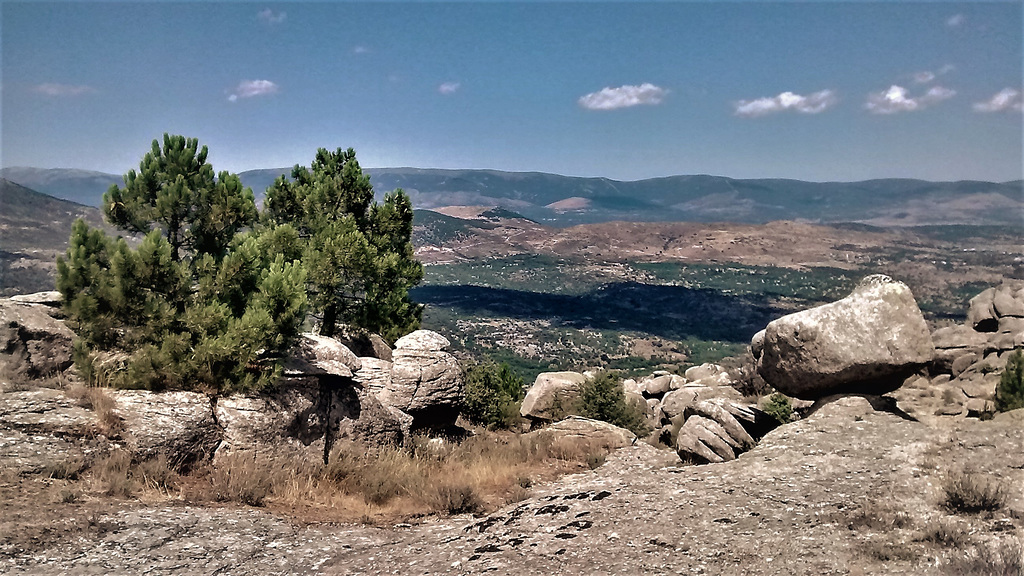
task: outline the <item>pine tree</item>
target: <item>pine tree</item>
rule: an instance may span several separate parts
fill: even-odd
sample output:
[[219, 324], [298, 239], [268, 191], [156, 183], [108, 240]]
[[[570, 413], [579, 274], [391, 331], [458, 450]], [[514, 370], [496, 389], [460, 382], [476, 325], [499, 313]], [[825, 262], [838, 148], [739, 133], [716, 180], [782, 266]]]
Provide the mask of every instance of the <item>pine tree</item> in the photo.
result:
[[343, 151], [339, 148], [334, 153], [320, 148], [310, 168], [295, 166], [289, 179], [280, 177], [267, 192], [263, 221], [269, 225], [292, 224], [299, 235], [298, 245], [307, 274], [309, 301], [314, 312], [320, 319], [319, 333], [329, 336], [334, 334], [343, 323], [379, 334], [390, 342], [418, 328], [423, 308], [411, 300], [408, 291], [422, 280], [422, 267], [415, 259], [411, 242], [413, 213], [411, 201], [400, 189], [386, 195], [383, 204], [376, 204], [368, 175], [364, 174], [351, 148]]
[[125, 174], [125, 187], [112, 186], [104, 196], [104, 211], [109, 222], [126, 232], [146, 235], [135, 250], [122, 238], [112, 238], [79, 220], [74, 224], [66, 258], [59, 258], [57, 286], [63, 297], [65, 309], [79, 335], [74, 357], [87, 377], [122, 387], [202, 389], [225, 392], [262, 387], [275, 380], [278, 361], [297, 333], [305, 313], [305, 271], [287, 250], [287, 240], [298, 236], [287, 226], [246, 233], [258, 217], [252, 193], [232, 174], [221, 172], [216, 179], [206, 160], [208, 152], [194, 139], [165, 135], [163, 149], [156, 140], [140, 164], [140, 170]]
[[627, 401], [621, 380], [612, 372], [602, 371], [589, 380], [585, 382], [581, 388], [577, 409], [580, 416], [604, 421], [629, 430], [640, 436], [644, 436], [649, 432], [641, 408]]
[[1001, 412], [1024, 408], [1024, 352], [1018, 348], [1008, 359], [996, 389], [995, 400], [996, 411]]

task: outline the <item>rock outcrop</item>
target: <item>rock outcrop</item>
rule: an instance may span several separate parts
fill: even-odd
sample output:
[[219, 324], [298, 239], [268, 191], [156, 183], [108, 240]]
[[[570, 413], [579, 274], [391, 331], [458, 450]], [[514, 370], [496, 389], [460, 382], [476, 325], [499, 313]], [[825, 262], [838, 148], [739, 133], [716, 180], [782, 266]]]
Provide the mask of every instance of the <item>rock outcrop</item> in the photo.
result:
[[679, 431], [676, 441], [676, 451], [685, 462], [704, 463], [714, 463], [733, 460], [740, 454], [753, 448], [756, 442], [735, 414], [750, 413], [744, 420], [752, 423], [756, 422], [757, 417], [752, 408], [738, 406], [721, 400], [716, 402], [708, 401], [698, 402], [686, 408], [685, 421]]
[[967, 321], [967, 325], [979, 332], [998, 332], [1003, 330], [1002, 318], [1024, 318], [1024, 282], [1018, 281], [1005, 281], [1001, 285], [985, 290], [970, 300]]
[[0, 410], [0, 460], [5, 471], [17, 474], [50, 473], [71, 467], [83, 467], [108, 448], [106, 440], [97, 434], [101, 425], [94, 411], [85, 407], [82, 402], [60, 391], [46, 388], [1, 393]]
[[0, 299], [0, 371], [13, 381], [26, 382], [60, 374], [72, 365], [72, 343], [75, 336], [63, 323], [51, 316], [53, 309], [48, 305], [11, 299]]
[[987, 289], [971, 299], [967, 323], [940, 327], [932, 333], [936, 353], [926, 372], [906, 379], [903, 387], [894, 393], [901, 406], [915, 418], [929, 420], [936, 417], [956, 418], [979, 417], [990, 413], [994, 408], [993, 399], [1001, 374], [1014, 350], [1024, 346], [1024, 317], [1020, 316], [1024, 302], [1024, 281], [1008, 280], [995, 287]]
[[881, 274], [864, 278], [849, 296], [838, 301], [783, 317], [769, 323], [762, 338], [757, 338], [761, 353], [758, 359], [758, 371], [767, 382], [785, 395], [811, 400], [834, 394], [851, 393], [882, 394], [897, 389], [907, 377], [924, 367], [932, 360], [934, 349], [928, 328], [909, 288], [904, 284]]
[[426, 330], [419, 330], [400, 338], [396, 343], [392, 358], [391, 381], [378, 395], [382, 403], [412, 416], [414, 428], [442, 428], [453, 425], [458, 415], [464, 396], [464, 385], [460, 363], [447, 350], [449, 343], [447, 339], [437, 333]]

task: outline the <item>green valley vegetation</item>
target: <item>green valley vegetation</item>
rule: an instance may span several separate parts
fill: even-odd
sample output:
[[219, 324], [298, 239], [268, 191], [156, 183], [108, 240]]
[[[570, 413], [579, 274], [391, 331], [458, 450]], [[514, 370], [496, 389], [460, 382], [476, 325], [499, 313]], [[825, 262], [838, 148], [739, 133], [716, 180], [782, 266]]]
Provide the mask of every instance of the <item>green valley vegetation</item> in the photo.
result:
[[[369, 303], [345, 307], [360, 313], [336, 316], [363, 329], [388, 329], [392, 335], [418, 326], [418, 310], [399, 285], [382, 283], [367, 289], [368, 275], [399, 266], [414, 268], [402, 259], [410, 253], [411, 207], [393, 199], [380, 208], [372, 203], [372, 195], [351, 150], [341, 155], [318, 151], [314, 174], [324, 158], [345, 158], [336, 168], [345, 171], [346, 179], [328, 173], [316, 186], [331, 198], [358, 198], [357, 202], [339, 203], [312, 227], [309, 217], [299, 211], [270, 210], [260, 219], [251, 190], [244, 188], [236, 175], [222, 171], [216, 176], [207, 161], [208, 150], [195, 139], [166, 135], [142, 159], [139, 171], [127, 172], [123, 188], [114, 184], [104, 196], [105, 219], [122, 231], [143, 236], [137, 248], [121, 237], [114, 238], [80, 220], [74, 224], [66, 257], [58, 259], [57, 287], [63, 296], [65, 313], [79, 336], [74, 357], [82, 373], [93, 383], [152, 389], [195, 389], [225, 393], [264, 387], [276, 381], [281, 360], [305, 321], [309, 302], [316, 311], [325, 308], [324, 267], [334, 264], [340, 276], [332, 286], [349, 301]], [[325, 264], [321, 253], [354, 255], [361, 267], [354, 272], [335, 260]], [[370, 238], [353, 226], [369, 222]], [[419, 280], [414, 273], [402, 278]], [[400, 192], [388, 198], [405, 198]]]

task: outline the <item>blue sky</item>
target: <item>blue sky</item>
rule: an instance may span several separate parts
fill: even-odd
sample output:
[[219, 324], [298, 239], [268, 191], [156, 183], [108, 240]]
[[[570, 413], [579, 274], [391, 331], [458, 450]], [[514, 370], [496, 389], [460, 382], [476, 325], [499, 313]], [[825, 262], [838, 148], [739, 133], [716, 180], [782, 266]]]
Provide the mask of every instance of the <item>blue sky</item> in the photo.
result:
[[821, 181], [897, 177], [1007, 181], [1022, 178], [1022, 3], [845, 2], [471, 3], [197, 3], [3, 2], [2, 10], [2, 165], [7, 166], [71, 167], [121, 173], [136, 166], [152, 140], [167, 131], [198, 138], [209, 147], [214, 169], [235, 171], [309, 163], [317, 148], [355, 147], [364, 167], [485, 168], [631, 179], [701, 173], [747, 178], [782, 177]]

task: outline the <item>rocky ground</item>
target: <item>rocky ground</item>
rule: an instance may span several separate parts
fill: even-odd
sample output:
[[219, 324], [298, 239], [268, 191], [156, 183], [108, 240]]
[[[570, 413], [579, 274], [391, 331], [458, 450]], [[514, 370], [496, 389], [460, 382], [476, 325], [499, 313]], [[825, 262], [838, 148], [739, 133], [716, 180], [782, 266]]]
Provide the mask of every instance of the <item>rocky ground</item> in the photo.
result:
[[[619, 451], [598, 469], [534, 488], [531, 498], [484, 517], [461, 516], [390, 526], [313, 524], [251, 508], [190, 506], [173, 502], [132, 502], [83, 514], [87, 504], [65, 504], [69, 527], [34, 532], [32, 514], [5, 512], [0, 542], [0, 571], [10, 574], [251, 574], [272, 572], [286, 574], [611, 574], [996, 574], [991, 550], [1009, 550], [1024, 537], [1024, 415], [1011, 413], [990, 421], [946, 421], [944, 426], [928, 425], [874, 409], [860, 397], [848, 397], [825, 406], [807, 418], [772, 431], [757, 447], [729, 463], [683, 467], [674, 454], [641, 443]], [[1005, 504], [992, 513], [960, 514], [943, 506], [945, 479], [960, 472], [1006, 490]]]

